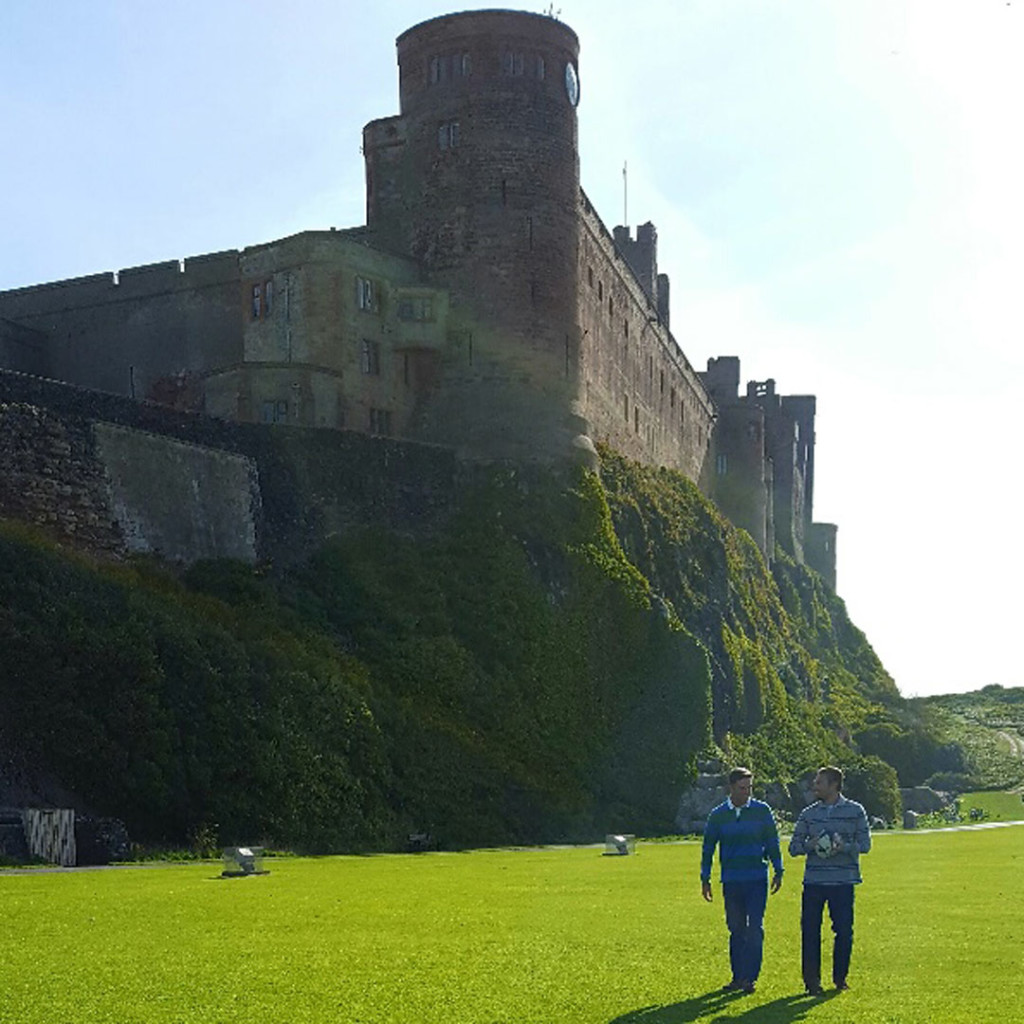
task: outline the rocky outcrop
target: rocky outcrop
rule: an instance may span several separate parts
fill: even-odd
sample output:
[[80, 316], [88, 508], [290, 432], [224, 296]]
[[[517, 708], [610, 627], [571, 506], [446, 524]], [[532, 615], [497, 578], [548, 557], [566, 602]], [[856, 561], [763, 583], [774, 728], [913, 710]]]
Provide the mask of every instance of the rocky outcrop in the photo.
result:
[[918, 814], [925, 814], [940, 811], [949, 806], [953, 799], [951, 794], [935, 790], [927, 786], [918, 786], [911, 788], [900, 788], [900, 794], [905, 811], [912, 811]]

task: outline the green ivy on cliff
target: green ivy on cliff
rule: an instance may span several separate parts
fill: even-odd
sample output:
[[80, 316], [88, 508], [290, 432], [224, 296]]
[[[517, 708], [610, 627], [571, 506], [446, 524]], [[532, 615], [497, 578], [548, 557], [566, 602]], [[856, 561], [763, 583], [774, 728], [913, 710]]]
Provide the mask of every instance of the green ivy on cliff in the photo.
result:
[[673, 471], [642, 466], [603, 449], [601, 471], [616, 529], [625, 551], [653, 588], [669, 602], [682, 622], [708, 649], [712, 671], [715, 739], [733, 761], [751, 763], [761, 778], [786, 782], [828, 760], [852, 764], [859, 755], [852, 735], [873, 715], [887, 716], [891, 707], [902, 704], [898, 691], [861, 632], [850, 623], [843, 602], [813, 573], [776, 548], [771, 571], [748, 534], [729, 523], [692, 483]]
[[369, 523], [345, 530], [301, 564], [278, 569], [224, 561], [199, 563], [182, 575], [148, 560], [113, 566], [66, 554], [9, 525], [0, 529], [0, 755], [29, 775], [58, 782], [92, 810], [124, 817], [137, 836], [180, 838], [197, 827], [217, 824], [224, 840], [268, 840], [313, 849], [395, 848], [409, 832], [428, 831], [449, 845], [592, 838], [609, 830], [670, 831], [679, 794], [695, 776], [697, 755], [717, 744], [730, 758], [752, 764], [761, 779], [787, 782], [824, 761], [838, 761], [871, 787], [873, 806], [891, 811], [896, 773], [872, 753], [873, 730], [902, 706], [895, 687], [840, 602], [815, 575], [777, 552], [770, 572], [748, 534], [732, 528], [682, 475], [635, 465], [604, 451], [600, 473], [485, 467], [465, 472], [450, 519], [414, 536]]
[[7, 535], [0, 546], [0, 706], [4, 747], [75, 792], [93, 809], [123, 816], [139, 834], [179, 836], [202, 822], [216, 822], [229, 837], [261, 836], [322, 849], [396, 845], [408, 830], [430, 830], [450, 844], [590, 837], [609, 828], [669, 829], [678, 793], [692, 775], [695, 754], [708, 740], [710, 674], [705, 651], [652, 597], [648, 584], [625, 557], [617, 541], [600, 484], [591, 474], [572, 479], [496, 470], [467, 487], [461, 508], [444, 532], [415, 540], [368, 526], [330, 544], [300, 567], [276, 575], [228, 562], [198, 564], [181, 581], [144, 563], [135, 569], [93, 566]]

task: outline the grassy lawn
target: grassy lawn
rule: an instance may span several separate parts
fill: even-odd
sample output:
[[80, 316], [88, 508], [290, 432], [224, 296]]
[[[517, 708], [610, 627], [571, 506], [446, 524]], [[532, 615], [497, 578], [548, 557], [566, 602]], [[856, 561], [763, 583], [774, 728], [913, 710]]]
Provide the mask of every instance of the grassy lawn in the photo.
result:
[[802, 997], [798, 962], [799, 864], [792, 864], [784, 889], [769, 902], [765, 967], [756, 996], [721, 996], [715, 992], [728, 976], [725, 933], [719, 889], [710, 908], [699, 898], [697, 843], [641, 845], [635, 857], [605, 858], [596, 849], [538, 850], [268, 861], [270, 876], [224, 881], [212, 864], [0, 877], [0, 1021], [21, 1024], [191, 1022], [375, 1022], [661, 1024], [739, 1019], [749, 1022], [1006, 1022], [1024, 1005], [1024, 826], [971, 832], [882, 835], [864, 862], [865, 883], [858, 892], [852, 992], [815, 1001]]
[[1024, 820], [1024, 802], [1020, 794], [994, 791], [982, 791], [961, 794], [961, 810], [965, 818], [971, 808], [980, 808], [988, 813], [987, 821], [1013, 821]]

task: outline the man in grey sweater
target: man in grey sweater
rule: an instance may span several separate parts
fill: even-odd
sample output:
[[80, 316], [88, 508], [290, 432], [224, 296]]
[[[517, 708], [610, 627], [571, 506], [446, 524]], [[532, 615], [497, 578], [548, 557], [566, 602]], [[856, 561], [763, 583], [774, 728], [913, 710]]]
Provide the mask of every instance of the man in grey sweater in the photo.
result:
[[845, 990], [853, 944], [854, 886], [862, 881], [859, 866], [859, 855], [870, 851], [871, 839], [866, 814], [862, 805], [842, 796], [843, 773], [838, 767], [826, 766], [818, 771], [813, 782], [813, 792], [818, 799], [800, 813], [789, 846], [791, 856], [806, 855], [801, 917], [803, 981], [809, 994], [821, 995], [821, 927], [824, 908], [827, 904], [834, 935], [832, 977], [837, 990]]

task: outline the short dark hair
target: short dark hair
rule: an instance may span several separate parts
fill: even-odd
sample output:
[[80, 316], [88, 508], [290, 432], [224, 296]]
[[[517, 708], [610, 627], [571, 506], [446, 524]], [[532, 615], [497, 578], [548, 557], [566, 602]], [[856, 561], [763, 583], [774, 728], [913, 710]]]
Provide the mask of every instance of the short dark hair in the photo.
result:
[[830, 765], [821, 767], [818, 771], [818, 774], [823, 775], [829, 783], [837, 785], [838, 791], [842, 792], [844, 774], [841, 768]]
[[739, 766], [732, 769], [728, 775], [728, 782], [730, 786], [743, 779], [753, 777], [753, 772], [745, 767]]

